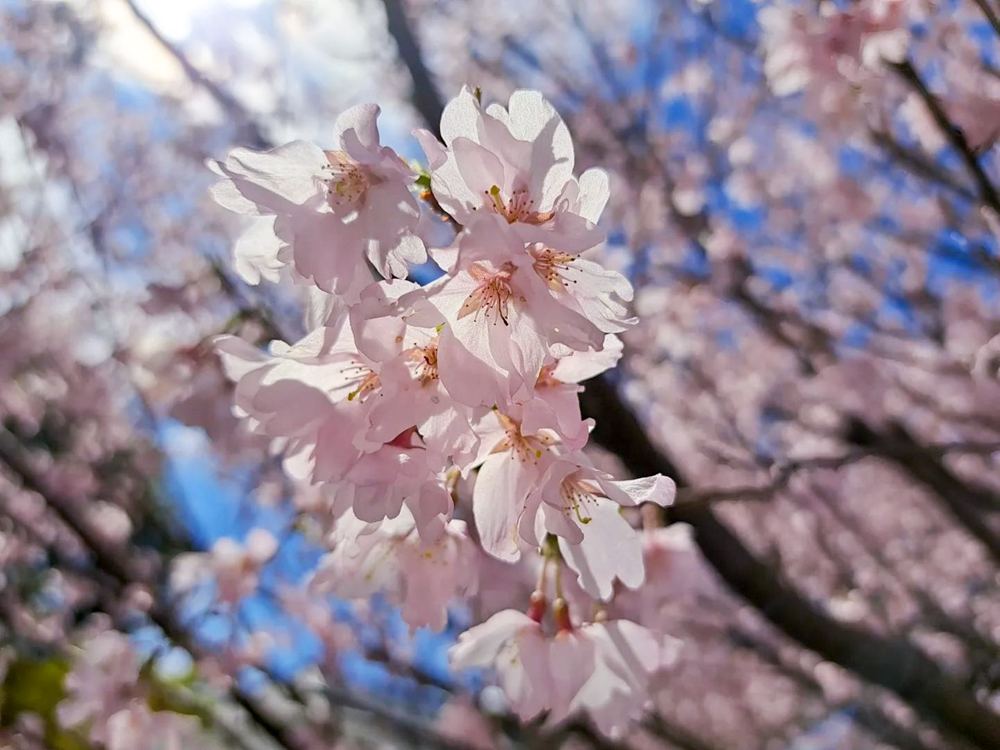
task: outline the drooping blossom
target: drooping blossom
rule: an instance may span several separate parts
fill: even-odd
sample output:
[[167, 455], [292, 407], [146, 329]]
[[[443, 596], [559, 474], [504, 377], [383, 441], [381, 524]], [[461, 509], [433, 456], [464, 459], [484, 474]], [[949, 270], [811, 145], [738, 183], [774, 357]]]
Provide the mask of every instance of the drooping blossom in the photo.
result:
[[632, 719], [641, 714], [649, 698], [649, 683], [654, 674], [672, 662], [677, 646], [673, 639], [660, 637], [632, 622], [620, 620], [589, 623], [576, 627], [564, 621], [555, 635], [546, 635], [541, 624], [532, 615], [505, 609], [461, 635], [458, 642], [449, 652], [450, 663], [455, 669], [493, 668], [514, 712], [523, 720], [529, 720], [547, 711], [547, 724], [553, 725], [584, 711], [606, 735], [619, 736]]
[[641, 716], [647, 709], [650, 699], [650, 681], [657, 672], [671, 666], [681, 645], [678, 641], [668, 636], [659, 636], [638, 624], [625, 620], [612, 620], [583, 625], [578, 632], [594, 646], [594, 668], [587, 681], [576, 694], [568, 709], [569, 714], [579, 711], [590, 717], [599, 731], [613, 738], [621, 737], [631, 722]]
[[385, 593], [390, 601], [400, 606], [403, 619], [412, 627], [428, 627], [441, 631], [447, 623], [447, 606], [454, 597], [472, 592], [476, 584], [476, 570], [473, 546], [463, 522], [438, 517], [436, 534], [419, 534], [412, 515], [405, 508], [396, 518], [369, 526], [348, 512], [339, 520], [333, 538], [333, 551], [325, 556], [310, 584], [313, 593], [332, 593], [342, 598], [365, 599], [378, 592]]
[[635, 507], [649, 502], [665, 507], [674, 501], [675, 482], [661, 475], [632, 480], [616, 481], [608, 474], [595, 468], [583, 454], [578, 453], [553, 460], [528, 498], [519, 527], [522, 538], [537, 547], [546, 532], [559, 536], [559, 547], [566, 564], [577, 574], [581, 587], [592, 597], [606, 601], [612, 596], [615, 578], [632, 589], [642, 585], [645, 576], [639, 535], [621, 513], [621, 507]]
[[513, 610], [504, 610], [462, 634], [458, 642], [449, 652], [449, 661], [453, 669], [495, 668], [498, 680], [515, 713], [524, 721], [532, 720], [544, 711], [555, 711], [565, 716], [574, 697], [592, 673], [594, 656], [592, 647], [574, 635], [558, 635], [559, 643], [545, 635], [540, 624], [526, 614]]
[[547, 424], [541, 419], [535, 401], [523, 405], [515, 404], [505, 412], [493, 410], [485, 414], [475, 426], [480, 438], [482, 456], [473, 496], [473, 509], [481, 544], [486, 552], [503, 560], [514, 561], [519, 559], [522, 542], [519, 526], [528, 496], [560, 453], [582, 447], [587, 438], [588, 429], [575, 429], [572, 435], [559, 434], [557, 423]]
[[237, 269], [248, 282], [257, 283], [261, 277], [273, 279], [278, 266], [291, 264], [300, 279], [352, 301], [371, 280], [368, 262], [385, 278], [406, 276], [409, 264], [420, 263], [427, 259], [423, 244], [415, 233], [420, 214], [419, 207], [409, 188], [416, 176], [391, 148], [381, 145], [376, 120], [381, 109], [368, 103], [348, 110], [338, 118], [335, 129], [339, 149], [326, 151], [310, 143], [296, 141], [264, 153], [235, 148], [224, 161], [209, 164], [223, 179], [211, 190], [216, 201], [232, 211], [254, 217], [274, 217], [273, 224], [258, 220], [237, 245]]
[[[371, 204], [367, 195], [386, 180], [403, 186], [413, 175], [377, 173], [396, 164], [386, 150], [361, 153], [361, 146], [377, 147], [373, 107], [344, 116], [354, 129], [341, 128], [343, 152], [327, 153], [326, 177], [317, 180], [311, 147], [293, 144], [282, 154], [237, 153], [221, 169], [230, 179], [215, 190], [230, 207], [263, 217], [239, 249], [238, 264], [250, 280], [274, 277], [278, 263], [291, 260], [300, 283], [312, 288], [307, 336], [293, 346], [275, 341], [266, 353], [230, 336], [216, 341], [226, 372], [235, 382], [236, 414], [283, 455], [288, 475], [313, 489], [308, 503], [323, 505], [329, 548], [309, 586], [310, 593], [360, 599], [384, 591], [412, 627], [444, 628], [450, 600], [477, 587], [476, 548], [508, 564], [544, 546], [540, 583], [526, 615], [505, 609], [463, 635], [451, 654], [454, 667], [495, 666], [501, 687], [522, 720], [545, 713], [552, 724], [582, 710], [595, 713], [605, 731], [619, 731], [646, 699], [649, 676], [665, 663], [657, 639], [635, 623], [579, 620], [614, 595], [615, 581], [636, 588], [644, 578], [641, 539], [620, 509], [646, 503], [669, 504], [674, 483], [661, 476], [617, 482], [582, 455], [594, 422], [581, 418], [579, 383], [614, 366], [623, 351], [618, 334], [632, 327], [632, 286], [625, 277], [582, 256], [605, 240], [596, 222], [608, 197], [607, 177], [598, 169], [575, 178], [572, 141], [556, 110], [536, 92], [514, 92], [507, 107], [483, 107], [467, 88], [447, 107], [442, 122], [443, 146], [427, 133], [418, 134], [430, 161], [432, 200], [460, 226], [452, 244], [430, 251], [446, 274], [423, 288], [399, 278], [415, 254], [368, 259], [385, 278], [361, 275], [362, 254], [338, 252], [359, 245], [351, 231], [393, 210], [409, 216], [406, 205]], [[453, 517], [457, 482], [474, 481], [471, 502], [475, 533]], [[555, 565], [554, 634], [544, 629], [546, 582]], [[289, 245], [272, 258], [265, 249], [275, 240]], [[645, 665], [635, 665], [635, 650], [650, 647]], [[387, 228], [406, 224], [401, 216], [384, 217]], [[282, 169], [291, 176], [272, 190]], [[334, 247], [320, 254], [318, 237]], [[565, 565], [578, 580], [559, 577]]]

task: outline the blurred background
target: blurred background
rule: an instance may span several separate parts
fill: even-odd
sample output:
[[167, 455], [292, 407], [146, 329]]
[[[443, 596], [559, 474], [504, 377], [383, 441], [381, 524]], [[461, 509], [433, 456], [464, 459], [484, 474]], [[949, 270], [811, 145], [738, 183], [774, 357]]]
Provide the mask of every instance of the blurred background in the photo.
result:
[[[171, 746], [151, 735], [128, 747], [369, 748], [674, 748], [678, 750], [1000, 747], [1000, 383], [1000, 162], [1000, 7], [993, 1], [552, 0], [0, 0], [0, 748], [116, 748], [66, 726], [73, 683], [105, 685], [112, 634], [142, 657], [143, 706], [184, 715], [199, 725], [199, 738]], [[651, 712], [631, 736], [611, 742], [581, 721], [556, 730], [517, 726], [482, 675], [449, 675], [444, 650], [470, 622], [500, 606], [490, 591], [454, 613], [445, 633], [409, 632], [386, 601], [316, 603], [294, 593], [321, 553], [276, 458], [239, 427], [209, 338], [229, 332], [260, 344], [302, 335], [302, 301], [292, 284], [248, 286], [232, 272], [231, 249], [241, 223], [209, 200], [206, 162], [239, 144], [260, 150], [298, 138], [330, 146], [336, 114], [361, 101], [380, 103], [382, 141], [415, 160], [414, 127], [436, 128], [442, 106], [464, 83], [503, 103], [514, 88], [538, 88], [555, 104], [574, 134], [578, 170], [601, 165], [611, 174], [612, 198], [601, 224], [610, 238], [599, 259], [634, 282], [640, 326], [625, 337], [625, 355], [616, 372], [585, 384], [584, 413], [596, 418], [600, 460], [638, 476], [662, 471], [681, 486], [664, 535], [647, 553], [648, 590], [634, 605], [685, 644], [678, 664], [660, 677]], [[218, 590], [177, 587], [186, 557], [231, 536], [252, 558], [257, 527], [278, 541], [242, 598], [220, 603]]]

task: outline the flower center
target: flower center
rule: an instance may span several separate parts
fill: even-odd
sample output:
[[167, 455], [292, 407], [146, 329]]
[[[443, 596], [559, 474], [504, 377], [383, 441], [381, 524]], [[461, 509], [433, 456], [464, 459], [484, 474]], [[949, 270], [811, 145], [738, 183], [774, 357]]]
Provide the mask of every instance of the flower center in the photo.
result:
[[544, 365], [541, 369], [536, 384], [536, 389], [551, 387], [558, 387], [565, 384], [554, 376], [554, 372], [558, 362], [554, 362]]
[[386, 444], [387, 445], [402, 449], [409, 449], [422, 447], [419, 441], [419, 434], [415, 426], [405, 430]]
[[414, 371], [414, 376], [418, 380], [425, 386], [438, 379], [438, 343], [436, 338], [423, 347], [416, 348], [410, 352], [410, 358], [415, 362]]
[[326, 151], [326, 155], [329, 163], [323, 166], [329, 204], [333, 207], [363, 203], [368, 189], [373, 182], [372, 178], [364, 167], [352, 159], [345, 151]]
[[537, 463], [555, 440], [545, 434], [523, 435], [520, 430], [521, 422], [499, 412], [497, 416], [505, 431], [505, 436], [496, 444], [491, 452], [496, 453], [510, 451], [512, 459], [516, 458], [523, 463], [532, 462]]
[[470, 314], [475, 314], [474, 320], [478, 319], [481, 310], [485, 319], [492, 319], [493, 325], [502, 320], [504, 325], [508, 325], [509, 309], [508, 305], [513, 293], [510, 283], [512, 276], [516, 269], [509, 261], [496, 272], [491, 272], [481, 264], [475, 263], [469, 269], [470, 276], [479, 283], [467, 298], [460, 309], [457, 317], [460, 319]]
[[590, 483], [579, 479], [575, 473], [563, 479], [560, 485], [560, 496], [564, 505], [564, 511], [568, 514], [574, 514], [578, 522], [584, 525], [591, 523], [592, 517], [589, 505], [594, 502], [598, 490]]
[[515, 189], [509, 198], [505, 200], [501, 195], [499, 186], [493, 185], [490, 190], [484, 191], [487, 201], [487, 206], [500, 216], [504, 217], [509, 224], [518, 222], [536, 225], [543, 224], [553, 218], [555, 212], [540, 213], [534, 210], [534, 200], [530, 198], [526, 188]]
[[555, 250], [538, 243], [534, 243], [526, 249], [534, 259], [533, 268], [536, 273], [546, 284], [551, 290], [566, 292], [566, 284], [576, 284], [577, 280], [567, 278], [567, 274], [571, 269], [571, 265], [577, 256]]

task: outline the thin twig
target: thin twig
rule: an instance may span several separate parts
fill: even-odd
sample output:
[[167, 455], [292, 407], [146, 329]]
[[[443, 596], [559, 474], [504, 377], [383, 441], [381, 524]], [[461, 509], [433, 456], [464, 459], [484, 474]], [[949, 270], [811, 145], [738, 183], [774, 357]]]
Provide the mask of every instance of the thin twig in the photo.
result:
[[889, 66], [914, 89], [924, 102], [938, 127], [949, 143], [958, 153], [977, 186], [980, 200], [1000, 215], [1000, 194], [990, 178], [983, 168], [975, 151], [968, 142], [962, 129], [952, 122], [938, 98], [928, 89], [923, 79], [910, 61], [894, 63]]

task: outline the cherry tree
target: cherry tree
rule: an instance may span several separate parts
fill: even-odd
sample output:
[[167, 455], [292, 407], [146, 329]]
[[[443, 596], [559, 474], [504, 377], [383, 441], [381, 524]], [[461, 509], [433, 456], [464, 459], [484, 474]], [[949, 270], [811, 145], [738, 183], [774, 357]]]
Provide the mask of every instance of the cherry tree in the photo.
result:
[[988, 0], [833, 3], [515, 3], [373, 0], [345, 8], [358, 32], [348, 46], [325, 10], [301, 1], [208, 9], [203, 40], [170, 38], [144, 4], [11, 3], [1, 11], [6, 58], [0, 126], [3, 264], [0, 467], [3, 555], [0, 733], [11, 747], [786, 747], [802, 742], [851, 747], [988, 748], [1000, 734], [997, 710], [997, 360], [997, 10]]

